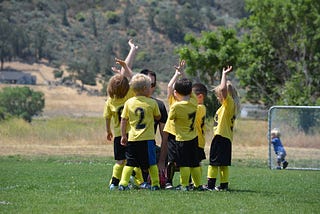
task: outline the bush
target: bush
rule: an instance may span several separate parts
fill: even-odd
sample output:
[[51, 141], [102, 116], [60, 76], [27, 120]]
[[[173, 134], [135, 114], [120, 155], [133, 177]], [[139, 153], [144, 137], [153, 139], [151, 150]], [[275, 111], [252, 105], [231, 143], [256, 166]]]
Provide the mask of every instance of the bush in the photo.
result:
[[45, 104], [44, 94], [41, 92], [36, 92], [28, 87], [4, 87], [0, 93], [0, 109], [1, 119], [5, 119], [9, 116], [15, 116], [23, 119], [29, 122], [31, 122], [33, 116], [37, 115], [42, 112]]

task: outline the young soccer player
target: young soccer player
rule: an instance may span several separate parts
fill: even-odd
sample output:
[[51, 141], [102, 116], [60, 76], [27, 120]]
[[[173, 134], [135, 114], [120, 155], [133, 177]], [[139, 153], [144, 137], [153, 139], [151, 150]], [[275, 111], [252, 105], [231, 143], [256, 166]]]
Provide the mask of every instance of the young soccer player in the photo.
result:
[[[204, 150], [206, 142], [205, 139], [205, 131], [206, 125], [205, 127], [206, 111], [206, 106], [204, 105], [204, 101], [207, 95], [207, 88], [204, 84], [200, 83], [194, 83], [192, 87], [193, 92], [196, 96], [198, 105], [197, 107], [196, 122], [196, 128], [198, 136], [198, 149], [197, 147], [199, 161], [200, 167], [201, 165], [201, 161], [205, 159], [206, 159], [205, 151]], [[201, 169], [201, 178], [202, 176], [202, 167]]]
[[[128, 100], [125, 104], [121, 116], [121, 144], [127, 147], [126, 154], [127, 163], [123, 170], [122, 176], [119, 185], [119, 190], [128, 190], [128, 183], [134, 167], [139, 167], [143, 170], [148, 168], [151, 179], [151, 190], [159, 190], [159, 177], [156, 159], [154, 127], [154, 119], [159, 120], [161, 115], [156, 101], [150, 98], [151, 81], [149, 77], [143, 74], [135, 74], [129, 84], [136, 95]], [[126, 133], [127, 123], [130, 127], [128, 137]]]
[[[166, 153], [167, 147], [167, 142], [168, 134], [165, 132], [163, 130], [168, 117], [167, 110], [164, 103], [160, 100], [154, 97], [154, 92], [156, 88], [157, 78], [156, 74], [155, 72], [148, 69], [144, 69], [139, 72], [150, 77], [151, 81], [151, 98], [157, 101], [158, 106], [161, 114], [161, 118], [159, 121], [155, 120], [154, 128], [156, 133], [158, 127], [159, 127], [159, 131], [161, 138], [161, 146], [156, 146], [157, 150], [157, 162], [159, 170], [159, 174], [160, 184], [161, 188], [164, 188], [166, 183], [165, 172], [165, 165], [167, 158], [167, 151]], [[143, 172], [145, 181], [146, 181], [145, 177], [148, 177], [148, 173]]]
[[[208, 190], [218, 190], [216, 191], [228, 190], [229, 174], [229, 167], [227, 167], [231, 165], [232, 143], [233, 137], [233, 128], [235, 119], [237, 114], [240, 109], [240, 104], [239, 97], [237, 91], [234, 87], [231, 82], [227, 80], [226, 75], [232, 71], [232, 66], [228, 66], [227, 69], [223, 68], [220, 85], [215, 88], [214, 90], [216, 94], [217, 98], [221, 104], [221, 107], [217, 111], [214, 118], [213, 137], [210, 149], [210, 162], [208, 168], [208, 182], [207, 186]], [[215, 186], [218, 174], [220, 172], [220, 186]]]
[[[113, 139], [114, 143], [114, 157], [116, 162], [113, 168], [112, 177], [109, 186], [110, 191], [114, 189], [118, 186], [121, 176], [122, 172], [125, 162], [125, 152], [126, 148], [120, 144], [121, 135], [120, 130], [120, 117], [125, 101], [134, 96], [133, 92], [130, 88], [128, 78], [131, 78], [132, 72], [130, 68], [126, 63], [132, 63], [134, 54], [137, 48], [132, 42], [130, 39], [129, 44], [131, 48], [125, 62], [119, 59], [116, 59], [116, 63], [122, 66], [122, 69], [118, 71], [119, 73], [110, 78], [109, 83], [107, 89], [108, 98], [106, 101], [103, 116], [106, 122], [106, 137], [109, 142]], [[136, 173], [136, 181], [140, 186], [143, 182], [142, 173], [140, 169], [135, 169]], [[112, 133], [111, 126], [111, 120], [113, 123], [113, 131]]]
[[197, 132], [195, 126], [195, 122], [197, 110], [197, 102], [195, 97], [192, 93], [192, 82], [186, 78], [182, 78], [178, 79], [178, 76], [181, 75], [181, 64], [175, 68], [176, 70], [175, 74], [170, 82], [168, 87], [173, 85], [173, 92], [175, 101], [170, 107], [168, 119], [173, 121], [173, 128], [175, 131], [175, 137], [177, 149], [177, 164], [180, 170], [180, 179], [181, 189], [185, 191], [189, 191], [189, 179], [191, 174], [194, 185], [196, 190], [203, 190], [201, 182], [201, 170], [200, 168], [197, 150], [198, 146], [198, 141]]

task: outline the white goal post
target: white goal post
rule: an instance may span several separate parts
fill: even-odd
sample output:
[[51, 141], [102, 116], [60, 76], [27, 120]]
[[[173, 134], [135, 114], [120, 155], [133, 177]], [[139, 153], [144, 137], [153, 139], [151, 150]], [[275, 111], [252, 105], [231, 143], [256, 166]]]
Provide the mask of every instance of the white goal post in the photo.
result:
[[268, 135], [269, 151], [268, 160], [270, 169], [277, 169], [277, 158], [271, 140], [271, 130], [277, 128], [280, 132], [280, 139], [286, 151], [286, 160], [289, 164], [287, 169], [312, 170], [320, 170], [320, 106], [272, 106], [268, 112]]

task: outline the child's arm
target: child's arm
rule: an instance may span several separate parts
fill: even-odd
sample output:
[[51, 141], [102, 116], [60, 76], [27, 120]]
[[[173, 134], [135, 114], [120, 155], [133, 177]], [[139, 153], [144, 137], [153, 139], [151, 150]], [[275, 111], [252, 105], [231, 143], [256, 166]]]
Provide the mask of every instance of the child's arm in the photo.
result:
[[185, 60], [181, 60], [183, 61], [180, 61], [179, 66], [174, 66], [175, 68], [175, 73], [174, 75], [171, 79], [168, 84], [167, 91], [167, 97], [169, 100], [169, 97], [173, 95], [173, 87], [179, 76], [183, 75], [184, 76], [183, 68], [185, 64]]
[[107, 140], [111, 141], [113, 137], [113, 136], [111, 129], [111, 125], [110, 127], [111, 120], [108, 118], [106, 118], [106, 134]]
[[221, 79], [220, 85], [223, 98], [224, 100], [227, 96], [227, 80], [226, 75], [232, 71], [232, 66], [227, 66], [226, 70], [224, 67], [223, 69]]
[[116, 63], [122, 66], [122, 70], [121, 68], [120, 73], [121, 74], [128, 78], [128, 79], [132, 79], [131, 78], [133, 75], [133, 73], [131, 69], [127, 64], [126, 61], [120, 60], [122, 59], [115, 58]]
[[128, 139], [127, 138], [126, 128], [127, 126], [127, 119], [123, 118], [121, 118], [120, 129], [121, 127], [121, 145], [126, 146], [127, 144]]
[[138, 49], [138, 45], [137, 47], [132, 41], [132, 40], [131, 38], [128, 42], [129, 46], [130, 46], [130, 50], [128, 55], [125, 60], [125, 61], [129, 68], [132, 68], [133, 61], [135, 57], [137, 49]]

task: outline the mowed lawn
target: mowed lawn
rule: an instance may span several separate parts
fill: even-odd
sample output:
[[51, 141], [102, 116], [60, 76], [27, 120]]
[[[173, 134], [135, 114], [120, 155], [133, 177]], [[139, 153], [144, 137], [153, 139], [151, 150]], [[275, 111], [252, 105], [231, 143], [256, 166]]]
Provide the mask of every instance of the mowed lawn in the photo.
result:
[[[150, 191], [146, 190], [112, 191], [108, 190], [107, 183], [110, 178], [114, 162], [112, 158], [73, 156], [68, 157], [58, 156], [30, 156], [13, 155], [0, 157], [0, 213], [319, 213], [320, 206], [319, 202], [320, 192], [320, 171], [274, 170], [268, 168], [265, 160], [233, 160], [233, 164], [230, 168], [230, 192], [199, 192], [193, 191], [185, 192], [170, 190]], [[203, 164], [203, 181], [205, 181], [207, 162]], [[178, 184], [179, 173], [175, 174], [175, 183]]]

